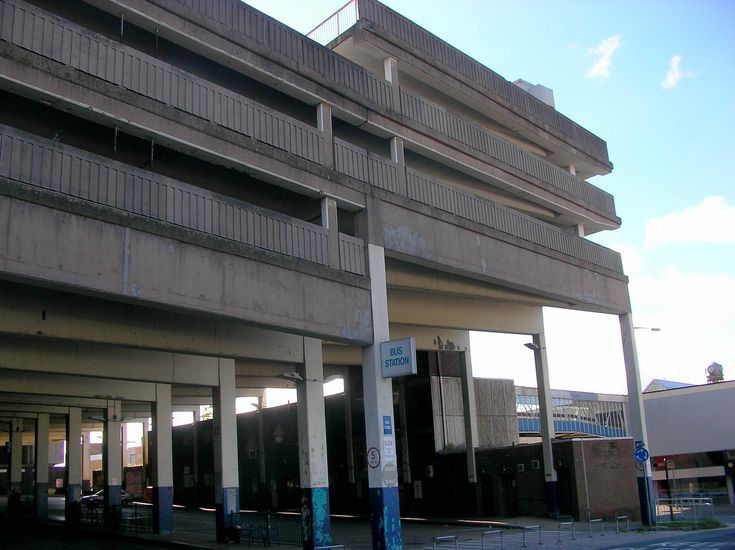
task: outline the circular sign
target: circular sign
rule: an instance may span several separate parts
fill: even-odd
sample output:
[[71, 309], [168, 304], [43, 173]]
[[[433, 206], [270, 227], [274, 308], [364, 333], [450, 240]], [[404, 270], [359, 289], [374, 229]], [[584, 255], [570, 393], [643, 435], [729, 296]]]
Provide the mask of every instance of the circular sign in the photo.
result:
[[367, 453], [367, 460], [369, 467], [373, 468], [377, 468], [380, 463], [380, 454], [377, 448], [371, 447]]
[[393, 487], [397, 486], [398, 480], [398, 473], [395, 464], [391, 463], [386, 463], [383, 468], [382, 475], [383, 482], [386, 487]]
[[641, 447], [641, 448], [636, 449], [634, 454], [635, 458], [638, 462], [644, 462], [648, 460], [650, 455], [649, 456], [649, 451], [646, 449]]

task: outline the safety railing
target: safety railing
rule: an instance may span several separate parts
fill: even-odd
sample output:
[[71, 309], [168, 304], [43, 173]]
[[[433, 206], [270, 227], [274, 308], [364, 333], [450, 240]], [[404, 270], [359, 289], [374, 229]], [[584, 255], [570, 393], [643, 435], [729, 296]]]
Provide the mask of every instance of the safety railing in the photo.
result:
[[256, 543], [262, 543], [265, 547], [273, 544], [302, 546], [301, 514], [259, 513], [246, 513], [240, 512], [240, 527], [241, 539], [245, 539], [249, 544]]
[[575, 525], [574, 521], [567, 521], [565, 522], [559, 522], [557, 526], [557, 544], [562, 544], [562, 531], [569, 531], [571, 540], [576, 540], [575, 535]]
[[355, 24], [359, 18], [358, 8], [358, 4], [357, 0], [350, 0], [333, 14], [320, 23], [310, 31], [306, 33], [306, 36], [322, 45], [326, 45]]
[[656, 498], [656, 516], [662, 521], [683, 522], [681, 521], [693, 522], [695, 526], [700, 521], [704, 519], [712, 519], [714, 515], [713, 499], [711, 497], [699, 498], [688, 498]]
[[625, 528], [625, 532], [630, 532], [630, 521], [629, 516], [625, 515], [616, 517], [616, 534], [619, 534], [621, 531], [621, 525], [624, 521]]
[[4, 40], [68, 66], [172, 107], [316, 163], [323, 163], [324, 137], [319, 130], [215, 84], [196, 77], [162, 61], [102, 36], [20, 0], [0, 0], [0, 13], [3, 23], [0, 27], [0, 39]]
[[433, 537], [433, 550], [437, 550], [438, 547], [444, 545], [449, 544], [453, 545], [455, 550], [458, 550], [458, 537], [455, 535], [448, 535], [446, 536], [437, 536]]
[[351, 177], [380, 188], [395, 193], [399, 192], [397, 175], [398, 167], [397, 163], [349, 143], [339, 138], [334, 138], [334, 158], [336, 170]]
[[[246, 245], [301, 259], [328, 266], [327, 229], [221, 195], [175, 180], [23, 132], [0, 124], [0, 176], [31, 186], [139, 216], [227, 239]], [[340, 235], [340, 248], [347, 255], [339, 261], [345, 270], [364, 275], [365, 269], [361, 240], [345, 235]]]
[[414, 120], [441, 136], [456, 141], [481, 154], [492, 158], [530, 177], [550, 185], [574, 201], [580, 199], [608, 216], [615, 216], [614, 198], [610, 194], [576, 177], [555, 165], [532, 154], [528, 153], [483, 129], [470, 123], [459, 116], [402, 88], [401, 93], [401, 113]]
[[296, 71], [318, 76], [332, 86], [337, 85], [340, 91], [358, 101], [366, 101], [385, 108], [392, 108], [390, 85], [369, 71], [249, 6], [243, 2], [230, 0], [152, 0], [165, 9], [171, 9], [173, 4], [178, 12], [189, 9], [191, 14], [201, 19], [200, 23], [216, 32], [226, 29], [233, 33], [232, 39], [266, 57], [281, 63]]
[[599, 524], [600, 528], [600, 532], [601, 536], [604, 536], [604, 523], [602, 518], [597, 518], [593, 519], [589, 519], [588, 524], [588, 538], [592, 538], [593, 523], [595, 523]]
[[407, 169], [407, 189], [408, 197], [414, 200], [528, 241], [570, 256], [581, 259], [619, 273], [623, 272], [620, 256], [616, 252], [576, 236], [565, 233], [553, 226], [509, 208], [497, 204], [491, 201], [463, 191], [414, 170]]
[[503, 531], [499, 529], [495, 530], [491, 530], [483, 531], [481, 535], [481, 550], [485, 550], [486, 546], [486, 541], [489, 541], [488, 546], [489, 548], [489, 543], [494, 542], [495, 538], [499, 540], [499, 549], [503, 550]]
[[512, 109], [523, 117], [545, 128], [550, 128], [565, 139], [571, 141], [585, 152], [600, 161], [608, 163], [607, 144], [601, 139], [551, 107], [526, 92], [464, 53], [448, 44], [376, 0], [359, 0], [359, 17], [371, 21], [373, 32], [380, 33], [387, 33], [409, 47], [428, 63], [461, 75], [461, 80], [491, 97], [499, 97]]

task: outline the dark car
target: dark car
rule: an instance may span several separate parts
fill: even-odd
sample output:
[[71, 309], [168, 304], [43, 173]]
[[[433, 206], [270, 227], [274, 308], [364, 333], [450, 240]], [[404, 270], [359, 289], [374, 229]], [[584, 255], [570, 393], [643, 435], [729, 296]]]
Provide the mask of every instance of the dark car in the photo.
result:
[[[89, 507], [101, 506], [104, 501], [104, 495], [105, 489], [101, 489], [95, 493], [88, 495], [82, 497], [82, 504]], [[123, 489], [120, 489], [121, 493], [121, 502], [122, 506], [126, 506], [134, 502], [134, 497], [129, 493]]]

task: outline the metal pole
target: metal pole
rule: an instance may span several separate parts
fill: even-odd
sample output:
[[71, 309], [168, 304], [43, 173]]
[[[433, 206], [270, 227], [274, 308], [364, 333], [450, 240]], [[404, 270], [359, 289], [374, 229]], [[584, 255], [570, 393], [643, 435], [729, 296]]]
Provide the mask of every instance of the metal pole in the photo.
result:
[[588, 481], [586, 467], [586, 463], [584, 447], [584, 439], [580, 439], [580, 444], [582, 456], [583, 474], [584, 482], [586, 503], [587, 517], [588, 521], [592, 520], [591, 519], [591, 514], [589, 498]]
[[664, 458], [665, 471], [667, 492], [669, 501], [670, 519], [673, 523], [674, 520], [672, 496], [669, 475], [669, 465], [668, 467], [669, 460], [668, 458]]

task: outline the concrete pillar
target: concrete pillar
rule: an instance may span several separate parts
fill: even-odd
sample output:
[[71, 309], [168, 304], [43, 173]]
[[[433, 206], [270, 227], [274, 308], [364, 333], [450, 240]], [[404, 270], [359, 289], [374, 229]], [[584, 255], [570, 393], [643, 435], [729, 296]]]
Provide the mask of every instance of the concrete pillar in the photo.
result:
[[726, 484], [728, 495], [728, 501], [731, 505], [735, 505], [735, 491], [733, 487], [733, 481], [731, 476], [726, 475]]
[[[81, 408], [70, 408], [66, 421], [66, 474], [65, 485], [66, 489], [65, 518], [66, 524], [73, 526], [78, 524], [81, 520], [81, 494], [82, 472], [81, 412]], [[89, 456], [89, 450], [87, 446], [87, 461]]]
[[571, 175], [576, 175], [576, 166], [572, 164], [571, 164], [567, 166], [567, 169]]
[[194, 411], [192, 430], [192, 472], [193, 478], [194, 500], [195, 505], [199, 506], [199, 461], [198, 456], [199, 452], [198, 445], [199, 424], [201, 420], [200, 415], [200, 409], [198, 406]]
[[391, 159], [398, 164], [397, 173], [398, 192], [400, 195], [407, 196], [407, 179], [405, 159], [404, 144], [403, 140], [398, 137], [392, 137], [390, 141]]
[[345, 438], [346, 454], [347, 480], [348, 484], [355, 484], [355, 469], [354, 454], [353, 435], [352, 412], [351, 402], [352, 400], [350, 381], [350, 374], [346, 369], [343, 376], [344, 392], [344, 408]]
[[21, 494], [22, 490], [22, 449], [24, 422], [22, 418], [11, 418], [11, 425], [10, 444], [11, 448], [9, 470], [9, 494], [15, 493]]
[[83, 494], [90, 493], [92, 488], [90, 466], [90, 432], [86, 431], [82, 433], [82, 461], [81, 484], [81, 490]]
[[154, 532], [161, 534], [173, 532], [173, 506], [172, 429], [171, 385], [167, 384], [156, 384], [156, 400], [152, 405], [153, 433], [155, 440], [156, 455], [152, 470], [153, 490], [153, 526]]
[[228, 530], [239, 524], [239, 484], [236, 401], [235, 360], [219, 358], [219, 385], [213, 389], [213, 435], [215, 479], [216, 534], [217, 542], [224, 542]]
[[473, 373], [470, 352], [466, 351], [460, 353], [460, 359], [463, 408], [463, 412], [465, 423], [465, 436], [468, 482], [471, 493], [475, 497], [474, 508], [476, 515], [481, 515], [481, 497], [477, 474], [475, 450], [479, 445], [478, 440], [476, 401]]
[[392, 381], [381, 376], [380, 343], [389, 340], [389, 331], [384, 251], [382, 247], [368, 243], [368, 261], [371, 289], [371, 303], [373, 326], [373, 344], [362, 349], [362, 363], [368, 474], [371, 507], [372, 547], [377, 550], [393, 550], [402, 548], [398, 491], [393, 409]]
[[321, 211], [322, 227], [328, 230], [328, 234], [327, 238], [328, 244], [328, 265], [333, 268], [340, 269], [339, 231], [338, 229], [337, 208], [336, 201], [330, 197], [323, 197], [321, 200]]
[[391, 94], [393, 110], [400, 113], [401, 112], [400, 93], [400, 88], [398, 72], [398, 61], [394, 58], [384, 58], [384, 68], [385, 80], [391, 84]]
[[35, 518], [41, 520], [46, 520], [48, 517], [48, 493], [49, 453], [49, 414], [40, 413], [37, 415], [35, 435]]
[[553, 456], [553, 441], [555, 437], [555, 432], [553, 420], [553, 405], [549, 382], [548, 366], [544, 333], [533, 334], [534, 353], [540, 418], [540, 430], [542, 441], [542, 450], [547, 500], [548, 514], [552, 517], [557, 517], [559, 513], [558, 502], [558, 479]]
[[[646, 446], [647, 436], [638, 362], [636, 349], [632, 316], [628, 313], [619, 316], [628, 394], [628, 422], [629, 434], [634, 440], [636, 446]], [[641, 520], [644, 525], [653, 525], [655, 521], [655, 514], [653, 508], [653, 491], [650, 459], [643, 463], [638, 463], [637, 478], [641, 511]]]
[[325, 413], [323, 382], [322, 344], [320, 340], [305, 337], [303, 341], [304, 363], [300, 368], [303, 381], [297, 384], [297, 413], [299, 449], [300, 483], [302, 490], [302, 513], [303, 547], [308, 550], [331, 544], [331, 533]]
[[330, 105], [326, 103], [321, 103], [317, 105], [317, 129], [323, 132], [324, 142], [324, 166], [328, 168], [334, 168], [334, 158], [332, 116], [332, 110]]
[[403, 482], [405, 484], [411, 484], [412, 478], [410, 463], [410, 457], [408, 441], [408, 427], [407, 418], [406, 395], [406, 385], [403, 379], [397, 380], [398, 390], [398, 401], [400, 421], [400, 426], [401, 436], [400, 440], [402, 461], [401, 459], [401, 467]]
[[121, 401], [111, 400], [107, 402], [104, 428], [103, 445], [103, 467], [105, 478], [104, 509], [105, 525], [109, 527], [119, 526], [122, 519], [121, 499], [122, 479], [121, 444]]

